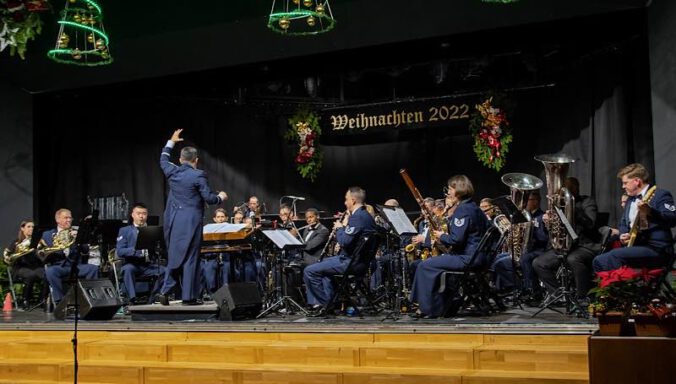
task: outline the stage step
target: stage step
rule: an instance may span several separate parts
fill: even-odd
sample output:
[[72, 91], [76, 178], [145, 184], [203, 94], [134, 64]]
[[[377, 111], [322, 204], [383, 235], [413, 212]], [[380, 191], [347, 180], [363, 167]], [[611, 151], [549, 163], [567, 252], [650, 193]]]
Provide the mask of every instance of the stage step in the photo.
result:
[[[384, 383], [394, 381], [412, 383], [517, 383], [580, 384], [588, 382], [586, 335], [519, 335], [375, 333], [174, 332], [94, 332], [82, 331], [79, 338], [79, 382], [85, 384], [106, 383], [110, 384], [235, 383], [294, 383], [298, 382], [337, 383]], [[0, 333], [0, 381], [18, 383], [42, 382], [59, 383], [72, 382], [72, 347], [69, 332], [46, 331], [43, 338], [40, 331], [13, 331], [7, 335]]]

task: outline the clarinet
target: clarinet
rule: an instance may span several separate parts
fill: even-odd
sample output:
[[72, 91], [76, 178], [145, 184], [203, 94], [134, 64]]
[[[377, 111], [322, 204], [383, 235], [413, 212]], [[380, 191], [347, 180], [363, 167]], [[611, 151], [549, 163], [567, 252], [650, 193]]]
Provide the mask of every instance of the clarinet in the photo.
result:
[[[338, 228], [334, 227], [331, 232], [327, 241], [322, 251], [319, 262], [323, 261], [324, 258], [326, 254], [328, 248], [331, 243], [334, 239], [336, 235], [336, 231], [337, 229]], [[342, 221], [348, 213], [347, 209], [345, 212], [341, 213], [341, 214], [338, 219], [338, 221]]]

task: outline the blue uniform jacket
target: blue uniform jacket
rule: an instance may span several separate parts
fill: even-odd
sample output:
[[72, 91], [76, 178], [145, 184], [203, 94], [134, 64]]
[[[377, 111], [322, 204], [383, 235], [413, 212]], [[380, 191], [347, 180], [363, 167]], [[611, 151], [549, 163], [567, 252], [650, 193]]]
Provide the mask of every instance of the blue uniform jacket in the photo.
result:
[[375, 221], [371, 215], [366, 210], [364, 205], [353, 212], [349, 217], [347, 225], [336, 230], [336, 239], [341, 248], [340, 255], [351, 256], [353, 252], [357, 242], [361, 235], [376, 232], [377, 230]]
[[160, 165], [169, 186], [169, 192], [164, 215], [164, 225], [165, 239], [169, 253], [168, 268], [175, 269], [182, 264], [189, 250], [194, 251], [195, 246], [199, 250], [202, 228], [202, 221], [205, 203], [212, 204], [217, 204], [221, 202], [220, 196], [212, 192], [208, 184], [206, 172], [194, 168], [188, 164], [176, 165], [169, 161], [172, 148], [168, 146], [162, 150], [160, 158]]
[[[666, 250], [670, 252], [673, 245], [673, 237], [671, 233], [671, 228], [676, 226], [676, 209], [673, 198], [670, 192], [662, 189], [657, 188], [652, 198], [648, 204], [651, 209], [648, 218], [648, 228], [640, 231], [635, 245], [645, 245], [657, 250], [662, 251]], [[630, 197], [627, 201], [619, 226], [619, 234], [630, 233], [630, 228], [629, 212], [631, 204], [637, 197]]]
[[[420, 243], [417, 245], [419, 249], [426, 248], [431, 248], [431, 229], [427, 231], [424, 242]], [[420, 220], [418, 224], [418, 234], [422, 235], [424, 233], [425, 229], [429, 227], [428, 223], [424, 220]]]
[[549, 240], [548, 232], [544, 224], [543, 217], [544, 213], [539, 207], [536, 211], [531, 214], [533, 222], [532, 240], [532, 244], [528, 252], [537, 251], [543, 251], [547, 248]]
[[[75, 252], [77, 251], [77, 247], [71, 245], [70, 252], [68, 259], [63, 252], [56, 252], [49, 258], [56, 261], [51, 263], [55, 263], [62, 258], [64, 258], [63, 263], [67, 263], [71, 259], [75, 260], [76, 258]], [[47, 247], [53, 247], [53, 239], [59, 230], [56, 228], [43, 232], [41, 238], [41, 242]]]
[[464, 200], [458, 206], [448, 222], [449, 233], [444, 234], [440, 237], [440, 241], [444, 244], [452, 247], [452, 254], [472, 255], [475, 251], [483, 235], [487, 229], [489, 224], [485, 215], [477, 205], [472, 200]]
[[136, 264], [145, 263], [145, 258], [142, 254], [141, 250], [137, 250], [135, 249], [138, 233], [138, 229], [133, 224], [131, 225], [120, 228], [117, 239], [116, 248], [117, 256], [124, 260], [125, 263], [131, 263]]

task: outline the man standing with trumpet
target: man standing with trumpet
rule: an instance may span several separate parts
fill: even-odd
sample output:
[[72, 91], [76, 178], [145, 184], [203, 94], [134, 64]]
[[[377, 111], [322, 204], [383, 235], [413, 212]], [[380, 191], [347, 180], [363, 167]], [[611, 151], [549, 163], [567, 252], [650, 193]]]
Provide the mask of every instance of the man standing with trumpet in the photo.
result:
[[168, 252], [168, 263], [164, 283], [160, 291], [159, 300], [162, 305], [169, 305], [168, 294], [175, 285], [179, 272], [182, 272], [181, 294], [184, 305], [193, 305], [202, 303], [196, 298], [200, 292], [200, 279], [199, 256], [202, 237], [202, 220], [205, 204], [219, 204], [227, 200], [227, 194], [222, 191], [217, 194], [213, 193], [208, 184], [206, 173], [197, 169], [198, 159], [198, 153], [195, 147], [184, 147], [180, 154], [180, 167], [170, 162], [171, 151], [176, 144], [184, 140], [180, 136], [183, 129], [177, 129], [161, 152], [160, 165], [169, 186], [169, 192], [164, 215], [164, 234]]
[[629, 198], [625, 206], [619, 225], [619, 229], [614, 231], [614, 235], [618, 235], [623, 247], [615, 249], [600, 255], [593, 260], [593, 267], [595, 272], [617, 269], [622, 266], [656, 268], [665, 266], [673, 254], [673, 238], [670, 229], [676, 225], [676, 208], [671, 192], [648, 185], [649, 173], [642, 164], [630, 164], [619, 171], [617, 176], [622, 182], [622, 186]]

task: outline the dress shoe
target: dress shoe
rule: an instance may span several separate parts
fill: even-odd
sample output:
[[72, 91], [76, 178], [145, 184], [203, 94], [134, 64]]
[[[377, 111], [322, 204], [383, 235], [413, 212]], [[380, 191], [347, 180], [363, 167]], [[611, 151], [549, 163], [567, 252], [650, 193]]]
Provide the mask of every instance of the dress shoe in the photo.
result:
[[182, 301], [182, 305], [188, 306], [201, 305], [203, 304], [203, 301], [198, 299], [192, 299], [190, 300], [184, 300]]
[[158, 294], [157, 297], [157, 301], [162, 305], [166, 306], [170, 305], [168, 296], [163, 294]]

